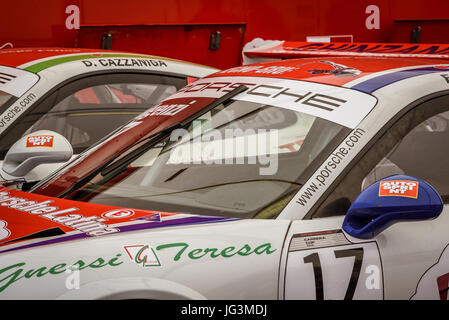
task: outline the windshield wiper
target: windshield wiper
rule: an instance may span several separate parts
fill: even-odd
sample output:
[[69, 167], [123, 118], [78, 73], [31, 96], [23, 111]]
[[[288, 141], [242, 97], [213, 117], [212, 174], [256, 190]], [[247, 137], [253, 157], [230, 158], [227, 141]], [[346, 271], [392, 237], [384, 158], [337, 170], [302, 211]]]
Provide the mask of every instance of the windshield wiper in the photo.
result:
[[135, 199], [142, 198], [147, 199], [153, 197], [172, 195], [185, 193], [197, 191], [208, 189], [225, 186], [241, 184], [245, 183], [262, 182], [275, 182], [288, 184], [300, 187], [304, 184], [299, 183], [295, 181], [291, 181], [282, 179], [253, 179], [251, 180], [246, 180], [236, 181], [210, 185], [182, 190], [170, 192], [158, 194], [146, 195], [136, 196]]
[[192, 121], [218, 106], [227, 102], [238, 94], [247, 90], [247, 86], [241, 85], [219, 98], [215, 100], [197, 112], [177, 123], [138, 141], [134, 145], [138, 144], [146, 140], [149, 140], [144, 144], [117, 161], [113, 162], [116, 158], [121, 157], [121, 154], [116, 155], [115, 157], [86, 176], [76, 182], [68, 189], [58, 197], [63, 198], [77, 189], [83, 186], [101, 172], [102, 176], [111, 175], [115, 176], [116, 174], [125, 170], [128, 164], [132, 162], [150, 148], [163, 140], [173, 130], [184, 127]]
[[[112, 172], [124, 170], [128, 164], [132, 162], [139, 157], [151, 147], [162, 141], [162, 140], [166, 138], [167, 134], [176, 129], [184, 127], [197, 118], [220, 105], [221, 104], [225, 103], [241, 92], [245, 91], [247, 87], [241, 84], [240, 86], [214, 101], [194, 114], [178, 123], [171, 126], [149, 137], [144, 138], [143, 140], [139, 141], [139, 143], [145, 140], [151, 140], [147, 143], [146, 143], [121, 159], [113, 163], [102, 170], [101, 173], [104, 176], [108, 175]], [[153, 139], [156, 134], [159, 137]]]

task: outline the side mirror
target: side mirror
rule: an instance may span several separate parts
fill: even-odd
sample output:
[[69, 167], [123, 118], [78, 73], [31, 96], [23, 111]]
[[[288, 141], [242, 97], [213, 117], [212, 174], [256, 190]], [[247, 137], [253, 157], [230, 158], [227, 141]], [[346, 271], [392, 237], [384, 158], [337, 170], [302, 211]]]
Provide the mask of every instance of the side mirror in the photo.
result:
[[2, 167], [3, 171], [10, 175], [20, 177], [24, 176], [38, 165], [49, 163], [59, 163], [69, 161], [74, 152], [71, 145], [64, 136], [52, 131], [44, 130], [40, 130], [25, 136], [18, 140], [9, 150], [5, 157]]
[[419, 179], [404, 175], [394, 175], [376, 182], [367, 188], [358, 196], [349, 209], [345, 217], [343, 224], [343, 230], [353, 237], [364, 239], [372, 238], [396, 222], [405, 221], [413, 221], [433, 219], [439, 216], [443, 208], [443, 201], [435, 189], [427, 183]]

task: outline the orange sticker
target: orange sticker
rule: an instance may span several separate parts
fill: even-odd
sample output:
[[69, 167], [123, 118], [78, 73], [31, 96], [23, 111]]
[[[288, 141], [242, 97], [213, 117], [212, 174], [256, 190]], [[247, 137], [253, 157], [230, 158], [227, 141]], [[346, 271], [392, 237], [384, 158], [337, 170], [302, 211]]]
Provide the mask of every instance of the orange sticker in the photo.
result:
[[384, 181], [380, 183], [379, 190], [379, 196], [396, 196], [403, 197], [418, 198], [418, 188], [419, 184], [417, 181], [395, 180], [393, 181]]
[[31, 136], [27, 137], [26, 146], [27, 148], [34, 147], [53, 147], [53, 144], [54, 136], [50, 135], [38, 135], [34, 136]]

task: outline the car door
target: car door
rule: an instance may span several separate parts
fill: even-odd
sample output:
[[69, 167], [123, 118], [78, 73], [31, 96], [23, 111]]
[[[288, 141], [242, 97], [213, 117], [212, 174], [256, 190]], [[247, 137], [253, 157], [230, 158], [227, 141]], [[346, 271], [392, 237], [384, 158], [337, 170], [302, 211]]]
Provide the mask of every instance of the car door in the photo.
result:
[[[162, 100], [175, 92], [186, 84], [186, 78], [168, 75], [136, 73], [118, 73], [116, 74], [98, 74], [74, 80], [62, 86], [42, 101], [33, 106], [10, 127], [2, 135], [0, 139], [0, 160], [4, 158], [11, 145], [24, 135], [40, 130], [50, 130], [62, 134], [71, 144], [74, 150], [74, 155], [78, 154], [101, 139], [114, 130], [146, 110], [156, 105]], [[48, 164], [35, 169], [26, 178], [29, 182], [45, 176], [61, 164]], [[5, 172], [0, 173], [6, 179], [15, 178], [8, 176]]]
[[[305, 220], [294, 221], [288, 233], [284, 247], [280, 283], [280, 296], [287, 299], [447, 299], [449, 275], [449, 204], [449, 168], [446, 163], [449, 156], [449, 96], [441, 96], [422, 103], [406, 113], [398, 120], [390, 123], [384, 134], [362, 152], [360, 156], [354, 160], [349, 171], [335, 183], [314, 210], [307, 215]], [[444, 207], [439, 217], [433, 220], [397, 223], [370, 239], [356, 239], [342, 230], [343, 221], [349, 206], [363, 189], [372, 183], [393, 174], [404, 174], [424, 180], [434, 187], [443, 199]]]

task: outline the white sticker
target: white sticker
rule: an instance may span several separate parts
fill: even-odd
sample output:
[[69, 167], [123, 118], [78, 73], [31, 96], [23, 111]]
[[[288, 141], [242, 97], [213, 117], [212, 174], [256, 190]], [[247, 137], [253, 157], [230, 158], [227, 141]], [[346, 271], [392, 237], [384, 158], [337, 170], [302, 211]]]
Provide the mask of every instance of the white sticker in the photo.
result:
[[270, 105], [305, 113], [331, 121], [353, 129], [357, 126], [372, 109], [377, 102], [376, 98], [363, 92], [341, 87], [304, 81], [261, 77], [214, 77], [199, 80], [185, 87], [172, 96], [171, 99], [189, 97], [205, 97], [218, 98], [241, 85], [247, 86], [248, 90], [237, 95], [232, 99]]
[[2, 91], [17, 97], [19, 97], [31, 88], [40, 78], [35, 74], [30, 72], [15, 68], [3, 66], [0, 66], [0, 91]]
[[366, 299], [370, 300], [383, 298], [383, 278], [379, 251], [375, 242], [370, 242], [354, 244], [348, 241], [340, 230], [327, 231], [296, 235], [292, 238], [289, 248], [285, 278], [285, 299], [304, 300], [322, 300], [326, 299], [341, 300]]

